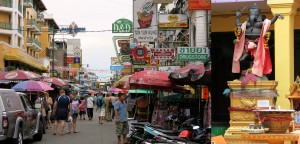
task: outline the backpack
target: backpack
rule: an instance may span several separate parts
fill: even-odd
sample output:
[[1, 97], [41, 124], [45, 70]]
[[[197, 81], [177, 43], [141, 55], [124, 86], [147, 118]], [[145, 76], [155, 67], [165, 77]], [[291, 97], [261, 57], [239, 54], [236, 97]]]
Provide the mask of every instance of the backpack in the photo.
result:
[[97, 107], [101, 107], [102, 105], [102, 99], [104, 98], [97, 98]]

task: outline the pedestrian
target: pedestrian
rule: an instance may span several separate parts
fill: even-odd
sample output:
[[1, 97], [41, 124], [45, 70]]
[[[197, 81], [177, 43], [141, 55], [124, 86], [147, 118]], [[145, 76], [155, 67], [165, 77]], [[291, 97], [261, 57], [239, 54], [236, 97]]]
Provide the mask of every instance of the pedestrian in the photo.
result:
[[46, 101], [49, 107], [49, 111], [47, 112], [46, 113], [47, 117], [46, 122], [47, 124], [47, 128], [52, 129], [51, 124], [51, 119], [50, 121], [52, 110], [53, 100], [52, 99], [46, 91], [45, 93], [44, 93], [46, 97], [45, 96], [46, 100]]
[[100, 97], [99, 96], [98, 101], [100, 101], [100, 105], [98, 106], [100, 106], [99, 121], [100, 124], [103, 124], [103, 119], [105, 119], [106, 104], [105, 98], [105, 94], [102, 94], [104, 95]]
[[76, 98], [77, 94], [76, 92], [72, 92], [70, 95], [72, 107], [71, 111], [72, 119], [72, 123], [69, 123], [69, 132], [68, 130], [67, 134], [71, 133], [73, 127], [73, 133], [79, 133], [76, 130], [76, 123], [78, 115], [79, 107], [79, 106], [81, 102], [80, 100]]
[[40, 105], [41, 109], [41, 112], [43, 117], [42, 121], [43, 125], [47, 125], [47, 112], [49, 112], [50, 108], [46, 100], [45, 95], [46, 94], [42, 93], [38, 92], [37, 95], [37, 97], [35, 101], [35, 105], [38, 104], [36, 105]]
[[124, 93], [118, 93], [118, 99], [114, 104], [115, 121], [116, 123], [116, 133], [118, 140], [118, 144], [122, 144], [121, 140], [121, 136], [123, 136], [123, 143], [127, 143], [127, 140], [126, 135], [127, 135], [129, 131], [127, 119], [127, 104], [124, 102], [126, 98]]
[[98, 94], [95, 101], [97, 107], [96, 110], [97, 112], [98, 108], [100, 112], [101, 104], [100, 102], [102, 97], [101, 94]]
[[110, 97], [111, 98], [112, 106], [112, 111], [113, 109], [112, 115], [112, 119], [114, 119], [114, 111], [113, 106], [117, 99], [116, 98], [115, 93], [112, 93]]
[[86, 110], [86, 99], [83, 97], [80, 98], [81, 103], [80, 103], [79, 107], [80, 113], [79, 111], [80, 116], [80, 120], [82, 120], [82, 116], [84, 121], [85, 120]]
[[87, 112], [89, 120], [92, 120], [93, 118], [93, 107], [94, 105], [93, 98], [90, 93], [89, 95], [88, 93], [87, 101], [86, 99], [87, 103]]
[[71, 114], [70, 109], [72, 109], [71, 98], [66, 95], [64, 90], [60, 90], [60, 96], [58, 96], [54, 104], [54, 108], [53, 108], [55, 115], [55, 119], [54, 130], [53, 135], [56, 135], [58, 126], [58, 121], [59, 121], [61, 125], [60, 130], [60, 135], [64, 135], [64, 130], [65, 122], [67, 119]]
[[109, 121], [107, 122], [112, 121], [112, 116], [111, 112], [113, 107], [111, 98], [109, 93], [108, 93], [105, 98], [106, 105], [105, 109], [106, 107], [105, 113], [106, 111], [105, 117], [106, 115], [106, 121]]

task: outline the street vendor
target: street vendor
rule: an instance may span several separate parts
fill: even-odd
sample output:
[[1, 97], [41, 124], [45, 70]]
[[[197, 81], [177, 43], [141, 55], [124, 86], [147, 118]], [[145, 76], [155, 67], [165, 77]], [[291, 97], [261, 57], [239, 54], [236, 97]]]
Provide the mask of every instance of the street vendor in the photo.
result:
[[283, 16], [280, 14], [276, 14], [272, 20], [267, 19], [265, 16], [260, 14], [260, 10], [256, 5], [252, 5], [254, 6], [249, 7], [249, 14], [248, 19], [244, 23], [240, 23], [240, 18], [242, 14], [242, 10], [236, 12], [236, 27], [235, 32], [237, 39], [233, 41], [235, 43], [233, 59], [232, 66], [232, 73], [240, 73], [240, 61], [242, 61], [251, 58], [249, 59], [253, 60], [252, 73], [257, 76], [262, 77], [271, 73], [272, 71], [272, 66], [268, 44], [268, 41], [270, 37], [270, 32], [268, 31], [271, 24], [274, 24], [278, 18], [283, 19]]

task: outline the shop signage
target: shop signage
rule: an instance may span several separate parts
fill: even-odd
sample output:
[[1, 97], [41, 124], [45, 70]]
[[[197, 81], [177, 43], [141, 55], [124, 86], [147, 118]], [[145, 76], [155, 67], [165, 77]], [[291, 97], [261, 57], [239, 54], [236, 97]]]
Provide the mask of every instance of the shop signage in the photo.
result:
[[122, 65], [111, 65], [110, 67], [110, 71], [123, 71], [121, 70], [125, 67]]
[[74, 57], [67, 57], [67, 60], [66, 60], [68, 64], [73, 64], [74, 62]]
[[119, 57], [111, 57], [111, 65], [119, 65], [118, 58]]
[[208, 59], [209, 55], [209, 49], [206, 47], [178, 47], [177, 52], [178, 53], [177, 56], [177, 60], [180, 61], [204, 61]]
[[181, 68], [180, 66], [161, 66], [157, 69], [160, 71], [166, 72], [170, 73], [175, 71]]
[[121, 59], [123, 63], [126, 62], [130, 62], [130, 56], [128, 55], [123, 55], [122, 54]]
[[188, 18], [186, 14], [161, 14], [163, 15], [159, 15], [159, 28], [188, 28]]
[[151, 55], [151, 59], [166, 60], [171, 60], [175, 58], [175, 53], [176, 49], [172, 48], [154, 48], [150, 50], [151, 54], [149, 55]]
[[160, 61], [158, 60], [150, 60], [150, 64], [148, 65], [155, 66], [159, 66], [160, 65]]
[[202, 88], [201, 92], [202, 90], [201, 99], [206, 99], [206, 101], [209, 97], [209, 92], [208, 87], [202, 87]]
[[157, 66], [146, 66], [145, 65], [144, 70], [157, 70]]
[[148, 63], [148, 62], [144, 60], [140, 60], [138, 61], [133, 61], [133, 65], [147, 65]]
[[81, 57], [74, 57], [74, 63], [81, 63], [80, 58]]
[[134, 33], [133, 31], [134, 38], [136, 42], [154, 42], [157, 38], [158, 33], [157, 18], [157, 4], [153, 4], [153, 0], [133, 0], [133, 17]]
[[80, 46], [81, 48], [81, 43], [80, 39], [67, 39], [67, 57], [80, 57], [81, 55], [81, 51]]
[[144, 68], [134, 68], [134, 72], [139, 72], [144, 70]]
[[130, 40], [117, 40], [118, 45], [120, 48], [120, 50], [119, 50], [122, 56], [123, 55], [129, 55], [131, 50], [129, 44], [130, 46]]
[[134, 58], [136, 60], [145, 60], [146, 56], [147, 58], [148, 51], [146, 47], [141, 45], [137, 46], [132, 50], [133, 59]]
[[64, 31], [68, 31], [68, 33], [72, 35], [74, 38], [76, 36], [78, 32], [82, 31], [86, 31], [86, 28], [82, 27], [78, 27], [78, 25], [74, 22], [73, 22], [68, 26], [70, 27], [64, 27], [59, 30]]
[[112, 24], [112, 33], [133, 33], [133, 25], [132, 21], [128, 20], [129, 19], [121, 18], [123, 19], [119, 19]]
[[212, 7], [211, 2], [211, 0], [189, 0], [188, 2], [188, 6], [189, 10], [211, 10], [211, 5]]

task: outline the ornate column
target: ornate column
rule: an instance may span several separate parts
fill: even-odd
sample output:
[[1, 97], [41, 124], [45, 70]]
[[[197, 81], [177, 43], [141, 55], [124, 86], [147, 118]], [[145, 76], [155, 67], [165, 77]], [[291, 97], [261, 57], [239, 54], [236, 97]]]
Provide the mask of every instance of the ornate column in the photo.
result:
[[281, 13], [284, 16], [284, 20], [278, 20], [275, 24], [275, 63], [275, 69], [272, 70], [275, 72], [275, 80], [279, 82], [277, 89], [279, 93], [279, 96], [277, 100], [277, 105], [280, 105], [284, 109], [288, 109], [290, 108], [288, 99], [284, 96], [289, 93], [290, 86], [294, 81], [294, 17], [296, 12], [299, 5], [299, 0], [268, 0], [267, 3], [270, 7], [273, 14]]

